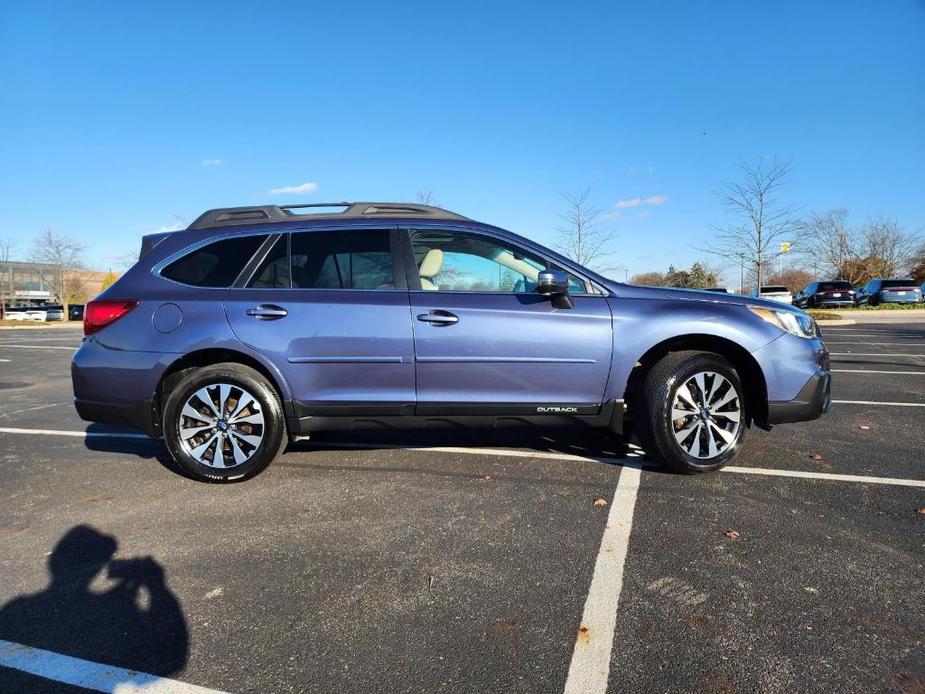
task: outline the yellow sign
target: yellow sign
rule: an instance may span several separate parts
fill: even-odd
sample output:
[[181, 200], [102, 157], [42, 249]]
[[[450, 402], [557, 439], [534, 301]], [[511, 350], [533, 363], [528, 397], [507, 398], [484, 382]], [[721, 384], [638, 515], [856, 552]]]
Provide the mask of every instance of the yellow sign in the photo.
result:
[[780, 244], [780, 248], [781, 252], [785, 252], [789, 251], [791, 247], [791, 243], [789, 242], [781, 242]]

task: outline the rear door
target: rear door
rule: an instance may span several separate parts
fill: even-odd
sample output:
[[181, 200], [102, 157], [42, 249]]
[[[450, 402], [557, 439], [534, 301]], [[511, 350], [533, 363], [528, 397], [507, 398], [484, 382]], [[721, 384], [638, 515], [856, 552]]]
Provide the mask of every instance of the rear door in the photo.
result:
[[500, 238], [479, 232], [440, 229], [410, 230], [406, 250], [413, 272], [409, 277], [416, 351], [417, 409], [418, 414], [592, 414], [599, 410], [609, 373], [612, 350], [612, 318], [607, 299], [579, 277], [572, 277], [573, 309], [554, 308], [550, 299], [534, 292], [537, 272], [551, 264], [539, 255]]
[[294, 394], [296, 414], [301, 417], [325, 415], [374, 415], [407, 414], [413, 412], [414, 384], [413, 343], [408, 294], [397, 244], [397, 230], [385, 228], [297, 231], [280, 235], [243, 286], [230, 289], [224, 303], [229, 322], [238, 338], [270, 359], [286, 378]]

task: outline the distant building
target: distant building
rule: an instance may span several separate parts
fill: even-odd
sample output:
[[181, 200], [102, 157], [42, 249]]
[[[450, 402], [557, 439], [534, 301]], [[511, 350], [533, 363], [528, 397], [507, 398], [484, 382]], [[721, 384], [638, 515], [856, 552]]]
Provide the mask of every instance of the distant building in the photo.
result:
[[[0, 262], [0, 296], [8, 306], [56, 304], [62, 303], [61, 298], [54, 294], [47, 280], [53, 273], [54, 266], [48, 264], [19, 261]], [[71, 276], [78, 282], [77, 293], [81, 301], [96, 296], [101, 290], [103, 281], [108, 273], [82, 270], [72, 272]]]

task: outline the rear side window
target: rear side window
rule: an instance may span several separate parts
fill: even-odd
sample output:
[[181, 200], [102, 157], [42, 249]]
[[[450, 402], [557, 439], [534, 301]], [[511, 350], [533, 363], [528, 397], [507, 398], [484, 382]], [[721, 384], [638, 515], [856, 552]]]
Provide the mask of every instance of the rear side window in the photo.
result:
[[274, 243], [273, 247], [257, 269], [247, 286], [251, 288], [290, 288], [290, 272], [288, 246], [288, 234], [284, 234]]
[[329, 232], [305, 232], [293, 233], [291, 239], [291, 284], [292, 288], [319, 289], [395, 290], [395, 276], [388, 230], [356, 231], [345, 230]]
[[230, 287], [266, 237], [261, 235], [231, 237], [215, 241], [197, 249], [171, 263], [161, 270], [160, 275], [175, 282], [198, 287], [223, 288]]
[[775, 286], [761, 286], [761, 293], [784, 293], [788, 292], [787, 287], [783, 286], [773, 285]]

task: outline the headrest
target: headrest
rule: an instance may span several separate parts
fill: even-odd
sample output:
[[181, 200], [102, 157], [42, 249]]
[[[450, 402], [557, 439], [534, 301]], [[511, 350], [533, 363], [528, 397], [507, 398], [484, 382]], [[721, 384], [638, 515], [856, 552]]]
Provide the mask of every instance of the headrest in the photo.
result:
[[419, 276], [429, 278], [434, 277], [440, 273], [443, 264], [444, 254], [441, 249], [430, 249], [425, 255], [419, 267]]

